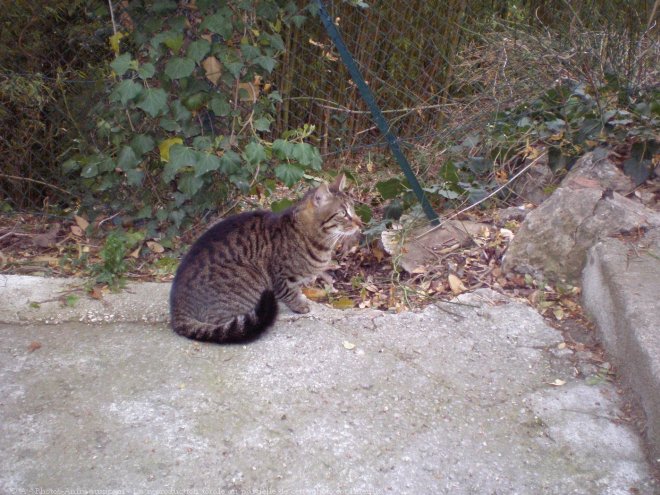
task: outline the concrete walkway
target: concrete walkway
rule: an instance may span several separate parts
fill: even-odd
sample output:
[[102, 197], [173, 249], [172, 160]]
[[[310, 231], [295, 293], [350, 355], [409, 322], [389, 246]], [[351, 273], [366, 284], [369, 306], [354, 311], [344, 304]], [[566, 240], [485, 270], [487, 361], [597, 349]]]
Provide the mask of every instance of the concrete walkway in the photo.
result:
[[335, 311], [316, 304], [311, 315], [285, 314], [263, 338], [248, 345], [223, 346], [197, 343], [174, 335], [167, 326], [167, 284], [140, 284], [100, 301], [82, 298], [69, 308], [51, 300], [76, 281], [0, 276], [0, 493], [96, 493], [321, 494], [654, 494], [659, 492], [637, 431], [619, 419], [624, 402], [616, 386], [607, 381], [585, 352], [577, 355], [562, 345], [562, 337], [531, 308], [486, 290], [461, 297], [458, 304], [443, 303], [418, 313], [390, 314], [368, 310]]

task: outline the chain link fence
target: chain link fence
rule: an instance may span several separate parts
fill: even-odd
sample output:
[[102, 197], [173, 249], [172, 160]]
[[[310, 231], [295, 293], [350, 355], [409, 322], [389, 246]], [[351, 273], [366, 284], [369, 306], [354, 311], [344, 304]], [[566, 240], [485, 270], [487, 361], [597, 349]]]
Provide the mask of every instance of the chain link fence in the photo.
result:
[[[511, 20], [524, 20], [566, 22], [587, 22], [579, 13], [562, 6], [562, 16], [547, 9], [548, 1], [478, 3], [459, 0], [392, 2], [349, 2], [336, 0], [324, 2], [394, 133], [414, 150], [440, 145], [447, 146], [464, 139], [475, 129], [485, 128], [491, 115], [545, 90], [560, 77], [579, 77], [574, 68], [580, 64], [558, 63], [556, 58], [540, 59], [532, 44], [547, 41], [506, 25]], [[90, 111], [93, 102], [106, 96], [105, 87], [109, 82], [106, 63], [113, 57], [106, 43], [112, 31], [106, 4], [79, 0], [60, 10], [46, 9], [20, 2], [6, 10], [0, 42], [11, 49], [0, 56], [0, 207], [18, 210], [43, 209], [49, 204], [75, 201], [76, 192], [62, 174], [61, 166], [81, 139], [90, 139], [95, 123]], [[301, 26], [284, 28], [285, 48], [270, 81], [260, 81], [276, 88], [282, 95], [272, 128], [273, 135], [309, 124], [316, 126], [311, 139], [327, 162], [341, 161], [352, 155], [355, 159], [386, 145], [323, 27], [313, 12]], [[623, 5], [612, 1], [612, 23], [627, 15], [637, 35], [618, 44], [624, 47], [643, 42], [655, 28], [652, 2], [641, 1]], [[596, 33], [594, 50], [616, 47], [616, 39], [598, 41]], [[19, 8], [33, 8], [33, 14], [13, 23]], [[577, 60], [585, 55], [568, 47], [566, 52]], [[626, 52], [622, 56], [634, 66], [636, 60]], [[623, 32], [630, 35], [634, 30], [623, 23]], [[300, 4], [300, 11], [308, 13], [307, 2]], [[82, 16], [88, 23], [71, 23]], [[591, 28], [582, 26], [585, 39]]]
[[[413, 139], [433, 134], [447, 119], [442, 109], [448, 95], [447, 83], [459, 39], [457, 26], [465, 12], [465, 5], [456, 9], [452, 3], [415, 0], [409, 2], [383, 2], [362, 10], [344, 2], [326, 2], [329, 12], [395, 134], [404, 139]], [[287, 96], [279, 116], [283, 128], [307, 122], [316, 125], [317, 144], [324, 155], [340, 153], [366, 146], [382, 145], [383, 141], [358, 91], [321, 23], [314, 20], [292, 33], [287, 40], [290, 49], [286, 53], [279, 85]]]
[[19, 210], [33, 210], [48, 209], [49, 204], [60, 204], [75, 198], [61, 172], [61, 164], [76, 141], [84, 136], [83, 130], [94, 117], [88, 114], [91, 102], [98, 98], [104, 84], [99, 67], [109, 58], [106, 39], [112, 31], [103, 16], [104, 6], [78, 0], [70, 2], [51, 2], [45, 6], [38, 2], [4, 2], [0, 14], [0, 157], [0, 208]]

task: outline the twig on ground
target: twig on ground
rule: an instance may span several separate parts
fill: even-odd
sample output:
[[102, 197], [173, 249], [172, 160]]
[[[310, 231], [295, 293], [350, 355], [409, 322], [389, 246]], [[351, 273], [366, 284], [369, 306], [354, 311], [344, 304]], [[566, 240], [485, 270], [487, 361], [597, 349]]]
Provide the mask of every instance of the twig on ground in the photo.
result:
[[441, 227], [450, 220], [474, 208], [488, 199], [492, 197], [510, 185], [514, 181], [547, 154], [545, 152], [537, 157], [524, 167], [507, 181], [507, 182], [480, 200], [465, 208], [453, 214], [446, 218], [439, 224], [433, 227], [416, 237], [414, 240], [418, 240]]

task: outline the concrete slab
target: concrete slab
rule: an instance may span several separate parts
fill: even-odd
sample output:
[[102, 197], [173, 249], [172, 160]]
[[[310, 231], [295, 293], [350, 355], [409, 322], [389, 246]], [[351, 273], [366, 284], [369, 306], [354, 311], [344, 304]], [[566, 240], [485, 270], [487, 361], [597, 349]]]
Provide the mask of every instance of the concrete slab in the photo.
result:
[[[285, 314], [263, 338], [248, 345], [221, 346], [194, 342], [174, 335], [165, 324], [140, 321], [142, 300], [136, 294], [124, 293], [121, 303], [131, 307], [138, 320], [102, 318], [103, 324], [78, 322], [87, 312], [86, 301], [79, 301], [78, 315], [42, 305], [38, 310], [52, 310], [60, 324], [45, 324], [42, 315], [33, 320], [5, 320], [0, 329], [0, 493], [54, 493], [58, 490], [115, 490], [119, 493], [232, 493], [569, 494], [653, 494], [659, 492], [636, 430], [619, 420], [623, 401], [615, 386], [607, 381], [576, 379], [572, 351], [558, 348], [563, 338], [530, 307], [486, 290], [463, 296], [454, 304], [444, 303], [417, 313], [388, 314], [370, 310], [338, 311], [317, 304], [308, 316]], [[10, 278], [0, 294], [0, 315], [23, 315]], [[152, 289], [144, 294], [148, 308], [155, 298]], [[103, 314], [118, 314], [109, 305]]]
[[623, 376], [640, 398], [647, 417], [647, 436], [655, 458], [660, 460], [660, 229], [654, 229], [635, 242], [625, 242], [615, 239], [607, 239], [599, 242], [589, 251], [587, 263], [583, 275], [583, 294], [585, 307], [595, 321], [606, 349], [613, 357]]
[[[88, 323], [133, 322], [163, 323], [169, 321], [169, 284], [148, 282], [142, 283], [131, 283], [122, 291], [115, 293], [105, 293], [101, 299], [94, 299], [86, 296], [86, 280], [78, 278], [49, 278], [14, 275], [0, 275], [0, 322], [27, 323], [25, 322], [55, 324], [76, 321]], [[72, 294], [78, 296], [77, 300], [68, 305], [64, 303], [66, 296]]]

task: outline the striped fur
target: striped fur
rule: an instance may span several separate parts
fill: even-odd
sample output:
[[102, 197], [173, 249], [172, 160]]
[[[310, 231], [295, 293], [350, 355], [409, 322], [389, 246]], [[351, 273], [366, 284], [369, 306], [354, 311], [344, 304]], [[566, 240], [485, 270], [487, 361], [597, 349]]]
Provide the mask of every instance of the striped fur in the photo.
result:
[[175, 332], [191, 339], [221, 343], [252, 341], [275, 322], [277, 314], [277, 301], [281, 301], [295, 312], [304, 313], [309, 312], [309, 304], [301, 291], [302, 284], [314, 278], [327, 268], [334, 247], [340, 238], [356, 234], [361, 224], [353, 209], [350, 199], [342, 192], [345, 180], [342, 175], [331, 185], [323, 185], [309, 191], [299, 203], [279, 214], [262, 211], [247, 212], [230, 217], [214, 225], [199, 238], [184, 257], [177, 271], [170, 295], [171, 323]]

